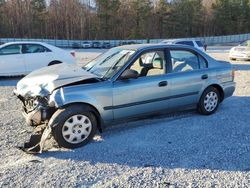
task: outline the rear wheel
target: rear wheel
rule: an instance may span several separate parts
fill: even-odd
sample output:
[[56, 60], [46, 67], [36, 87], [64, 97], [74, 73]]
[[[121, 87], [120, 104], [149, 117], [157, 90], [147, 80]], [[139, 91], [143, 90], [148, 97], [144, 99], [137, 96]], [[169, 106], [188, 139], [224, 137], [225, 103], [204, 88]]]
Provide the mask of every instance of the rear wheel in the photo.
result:
[[216, 88], [212, 87], [208, 87], [203, 93], [200, 99], [198, 106], [198, 110], [201, 114], [208, 115], [213, 114], [217, 109], [219, 105], [220, 101], [220, 96], [219, 92]]
[[53, 61], [49, 63], [48, 66], [54, 65], [57, 64], [61, 64], [63, 62], [57, 61]]
[[73, 105], [67, 107], [63, 109], [59, 109], [52, 117], [50, 123], [52, 127], [52, 133], [55, 139], [60, 147], [71, 148], [75, 148], [83, 146], [89, 142], [93, 137], [96, 131], [97, 123], [96, 117], [94, 115], [91, 111], [89, 107], [85, 106], [77, 105]]

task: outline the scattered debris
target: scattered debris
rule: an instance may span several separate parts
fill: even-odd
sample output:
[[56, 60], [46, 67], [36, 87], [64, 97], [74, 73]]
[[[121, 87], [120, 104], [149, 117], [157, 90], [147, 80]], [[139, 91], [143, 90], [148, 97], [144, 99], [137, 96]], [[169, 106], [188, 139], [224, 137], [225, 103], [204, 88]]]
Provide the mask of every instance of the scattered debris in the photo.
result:
[[20, 147], [20, 149], [27, 153], [32, 154], [42, 153], [43, 151], [44, 146], [45, 142], [50, 135], [51, 133], [51, 127], [46, 125], [44, 129], [40, 129], [37, 131], [32, 135], [31, 136], [29, 142], [24, 143], [24, 146], [22, 147]]

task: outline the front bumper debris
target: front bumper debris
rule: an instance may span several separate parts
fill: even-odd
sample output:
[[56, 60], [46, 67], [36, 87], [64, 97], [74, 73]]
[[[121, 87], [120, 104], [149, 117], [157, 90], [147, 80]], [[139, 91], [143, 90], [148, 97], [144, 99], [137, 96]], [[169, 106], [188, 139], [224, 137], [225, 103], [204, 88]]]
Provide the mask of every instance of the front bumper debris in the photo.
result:
[[[55, 111], [55, 109], [50, 107], [48, 107], [46, 98], [30, 99], [26, 99], [22, 96], [17, 93], [15, 89], [14, 91], [14, 95], [16, 95], [20, 100], [23, 104], [22, 114], [25, 119], [27, 125], [35, 127], [34, 133], [31, 135], [29, 141], [24, 143], [21, 147], [17, 147], [27, 153], [32, 154], [42, 153], [44, 148], [45, 142], [49, 137], [51, 134], [51, 128], [48, 124], [48, 122], [50, 118]], [[37, 102], [35, 106], [34, 102]]]
[[40, 130], [33, 132], [35, 133], [31, 135], [29, 142], [25, 142], [23, 146], [19, 147], [19, 149], [20, 149], [27, 153], [31, 154], [35, 154], [42, 153], [44, 148], [45, 142], [49, 137], [51, 134], [51, 127], [46, 124], [44, 128], [43, 126]]

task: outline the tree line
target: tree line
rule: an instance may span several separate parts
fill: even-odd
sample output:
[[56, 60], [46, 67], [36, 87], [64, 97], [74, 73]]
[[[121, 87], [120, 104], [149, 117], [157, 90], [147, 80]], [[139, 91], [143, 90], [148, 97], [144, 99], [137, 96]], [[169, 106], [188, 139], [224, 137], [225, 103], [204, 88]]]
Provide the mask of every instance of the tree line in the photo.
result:
[[0, 37], [29, 38], [68, 39], [94, 40], [95, 39], [134, 39], [157, 38], [168, 38], [223, 35], [246, 33], [250, 33], [250, 0], [148, 0], [95, 0], [95, 7], [91, 7], [89, 0], [84, 3], [78, 0], [50, 0], [49, 3], [45, 0], [0, 0]]

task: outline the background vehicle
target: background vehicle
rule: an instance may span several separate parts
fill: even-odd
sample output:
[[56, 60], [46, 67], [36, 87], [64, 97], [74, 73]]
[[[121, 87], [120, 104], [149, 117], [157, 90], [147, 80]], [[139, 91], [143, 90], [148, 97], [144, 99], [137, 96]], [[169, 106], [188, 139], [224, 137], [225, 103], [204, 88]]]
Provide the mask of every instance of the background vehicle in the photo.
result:
[[72, 48], [77, 49], [81, 48], [81, 47], [80, 43], [75, 42], [72, 44]]
[[119, 46], [126, 45], [129, 43], [125, 41], [120, 41], [119, 44]]
[[240, 59], [245, 60], [250, 60], [250, 40], [248, 40], [243, 42], [238, 46], [234, 47], [230, 50], [229, 57], [232, 60]]
[[111, 44], [108, 42], [103, 42], [102, 44], [102, 48], [106, 48], [107, 49], [111, 47]]
[[178, 44], [192, 46], [202, 51], [206, 51], [205, 45], [199, 40], [191, 40], [181, 39], [178, 39], [174, 40], [165, 40], [160, 43], [163, 44]]
[[92, 43], [88, 41], [84, 41], [86, 42], [82, 42], [81, 46], [83, 47], [81, 48], [91, 48], [92, 47]]
[[76, 62], [73, 56], [70, 52], [66, 51], [51, 45], [39, 42], [13, 42], [11, 43], [6, 43], [0, 46], [0, 76], [10, 76], [25, 75], [29, 73], [34, 70], [47, 66], [56, 64], [63, 63], [63, 62], [72, 64]]
[[[24, 104], [25, 116], [29, 125], [37, 126], [48, 121], [54, 137], [60, 146], [70, 148], [74, 148], [82, 146], [90, 141], [94, 135], [97, 129], [102, 130], [104, 125], [111, 121], [133, 117], [138, 117], [157, 112], [165, 112], [166, 110], [181, 109], [188, 107], [197, 108], [200, 113], [206, 115], [213, 114], [224, 99], [232, 95], [235, 89], [234, 75], [231, 64], [227, 62], [218, 62], [203, 52], [192, 47], [180, 45], [158, 45], [149, 44], [145, 45], [132, 45], [113, 48], [100, 56], [82, 68], [75, 66], [69, 66], [65, 64], [48, 67], [35, 71], [18, 82], [15, 93]], [[46, 81], [40, 78], [47, 77]]]
[[97, 41], [93, 42], [93, 43], [92, 47], [95, 48], [101, 48], [102, 46], [102, 44], [100, 42]]

